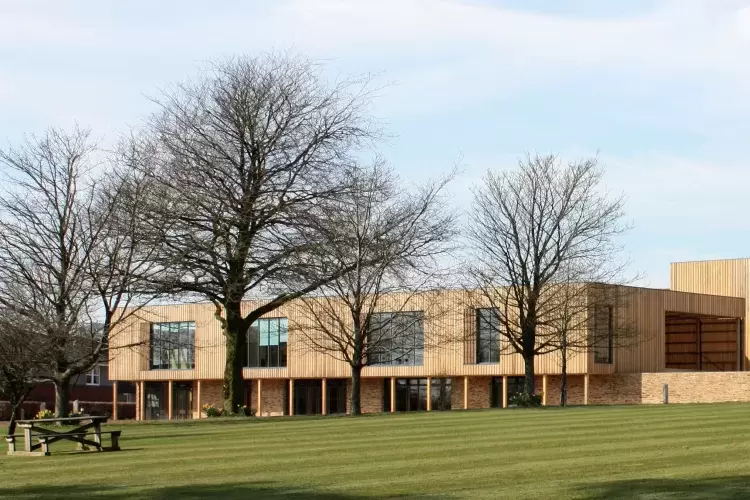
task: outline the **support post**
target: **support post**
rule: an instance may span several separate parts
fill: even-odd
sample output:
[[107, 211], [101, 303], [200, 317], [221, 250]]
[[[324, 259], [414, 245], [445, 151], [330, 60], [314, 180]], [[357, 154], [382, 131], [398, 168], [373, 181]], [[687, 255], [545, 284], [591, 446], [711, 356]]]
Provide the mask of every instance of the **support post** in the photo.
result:
[[321, 400], [322, 406], [321, 411], [322, 415], [326, 415], [327, 413], [327, 379], [323, 377], [322, 382], [322, 399], [321, 397], [322, 401]]
[[140, 388], [139, 403], [140, 403], [139, 418], [141, 420], [145, 420], [145, 382], [140, 380], [139, 384]]
[[742, 340], [742, 320], [738, 318], [737, 323], [737, 338], [736, 342], [737, 350], [737, 371], [744, 371], [743, 362], [743, 352], [744, 348]]
[[201, 385], [201, 380], [197, 380], [196, 387], [196, 401], [198, 416], [199, 419], [202, 418], [202, 412]]
[[668, 394], [669, 392], [667, 383], [664, 383], [663, 386], [663, 404], [668, 404], [669, 400]]
[[465, 410], [468, 409], [468, 391], [469, 387], [468, 376], [465, 376], [464, 379], [463, 403], [463, 407]]
[[257, 416], [262, 416], [262, 379], [258, 379], [257, 382]]
[[169, 379], [168, 384], [168, 410], [167, 412], [168, 420], [172, 420], [173, 418], [173, 381]]
[[391, 413], [395, 412], [395, 401], [396, 403], [395, 390], [396, 385], [395, 382], [395, 377], [391, 377], [390, 382], [391, 391], [390, 392], [390, 409]]
[[289, 378], [289, 393], [288, 410], [288, 414], [291, 416], [295, 415], [294, 414], [294, 388], [293, 379]]
[[508, 404], [507, 383], [507, 376], [503, 376], [502, 379], [502, 408], [507, 408]]
[[427, 377], [426, 396], [426, 410], [431, 412], [432, 408], [432, 402], [431, 397], [432, 393], [431, 389], [432, 387], [431, 381], [431, 377]]
[[24, 450], [29, 453], [33, 450], [31, 450], [32, 444], [32, 431], [30, 427], [25, 427], [23, 428], [24, 436]]
[[702, 371], [703, 358], [702, 345], [702, 322], [700, 318], [696, 319], [697, 327], [696, 339], [698, 356], [698, 371]]
[[113, 395], [112, 420], [118, 420], [118, 397], [117, 399], [118, 391], [118, 382], [113, 380], [112, 387]]
[[588, 405], [589, 397], [589, 374], [585, 374], [584, 377], [584, 405]]
[[542, 404], [543, 406], [547, 406], [547, 397], [548, 377], [547, 375], [543, 375], [542, 380], [543, 383], [542, 388]]

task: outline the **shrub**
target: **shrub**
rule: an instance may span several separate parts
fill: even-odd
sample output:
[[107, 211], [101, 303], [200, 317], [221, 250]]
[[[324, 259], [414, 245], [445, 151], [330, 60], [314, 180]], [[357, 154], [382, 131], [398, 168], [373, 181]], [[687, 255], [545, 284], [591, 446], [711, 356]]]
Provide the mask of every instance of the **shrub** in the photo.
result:
[[207, 417], [210, 418], [221, 417], [224, 411], [220, 408], [218, 408], [212, 404], [205, 404], [202, 408]]
[[513, 406], [522, 407], [536, 407], [541, 406], [542, 400], [541, 395], [533, 394], [535, 395], [529, 395], [525, 393], [519, 393], [510, 397], [509, 404]]
[[40, 419], [44, 419], [53, 418], [54, 414], [51, 410], [47, 409], [42, 409], [44, 410], [40, 410], [35, 416], [35, 419], [39, 420]]

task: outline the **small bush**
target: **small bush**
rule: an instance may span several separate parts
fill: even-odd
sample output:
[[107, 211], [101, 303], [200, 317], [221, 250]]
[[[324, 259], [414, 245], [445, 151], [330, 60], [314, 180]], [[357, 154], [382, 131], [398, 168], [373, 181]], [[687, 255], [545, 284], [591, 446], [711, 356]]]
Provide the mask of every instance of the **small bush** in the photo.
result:
[[509, 400], [509, 404], [513, 406], [522, 407], [536, 407], [541, 406], [542, 402], [542, 396], [537, 394], [531, 395], [524, 393], [520, 393], [512, 396]]
[[212, 404], [206, 404], [201, 408], [208, 418], [227, 417], [246, 417], [255, 416], [255, 409], [249, 409], [246, 405], [239, 406], [235, 412], [227, 412], [223, 409]]
[[224, 411], [220, 408], [218, 408], [212, 404], [204, 404], [203, 407], [203, 411], [208, 418], [212, 418], [221, 417]]
[[53, 418], [54, 414], [51, 410], [47, 409], [43, 409], [45, 410], [41, 410], [35, 415], [35, 419], [39, 420], [42, 419], [46, 419]]

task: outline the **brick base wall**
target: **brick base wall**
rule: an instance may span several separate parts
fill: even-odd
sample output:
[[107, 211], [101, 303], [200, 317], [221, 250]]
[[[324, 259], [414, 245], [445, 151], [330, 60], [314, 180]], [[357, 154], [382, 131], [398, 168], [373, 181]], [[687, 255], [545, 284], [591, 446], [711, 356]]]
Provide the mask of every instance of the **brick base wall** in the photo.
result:
[[[362, 413], [378, 413], [383, 411], [383, 399], [384, 379], [378, 378], [365, 378], [361, 380], [361, 401], [360, 401]], [[347, 402], [347, 411], [350, 411], [349, 402]], [[348, 394], [350, 394], [350, 386], [349, 388]]]
[[289, 381], [285, 379], [263, 379], [261, 387], [261, 413], [257, 416], [278, 416], [288, 414], [288, 408], [285, 408], [285, 395]]
[[[663, 399], [663, 384], [669, 384], [669, 403], [697, 403], [750, 402], [750, 372], [665, 372], [657, 373], [601, 375], [590, 375], [589, 381], [588, 404], [661, 404]], [[288, 379], [265, 379], [262, 383], [262, 400], [260, 416], [275, 416], [289, 414], [285, 402]], [[363, 378], [361, 389], [362, 413], [377, 413], [383, 411], [383, 378]], [[490, 408], [491, 377], [469, 377], [468, 409]], [[201, 384], [200, 405], [211, 404], [222, 406], [222, 381], [204, 380]], [[568, 375], [568, 405], [583, 405], [585, 401], [584, 394], [585, 380], [583, 375]], [[556, 406], [560, 404], [561, 379], [560, 375], [549, 375], [547, 379], [547, 406]], [[464, 409], [464, 377], [453, 377], [451, 403], [453, 409]], [[134, 409], [136, 415], [140, 415], [140, 384], [135, 384], [136, 394]], [[251, 408], [257, 408], [257, 387], [253, 381]], [[539, 375], [535, 381], [537, 394], [541, 394], [543, 390], [543, 377]], [[350, 405], [351, 385], [347, 382], [347, 412]]]

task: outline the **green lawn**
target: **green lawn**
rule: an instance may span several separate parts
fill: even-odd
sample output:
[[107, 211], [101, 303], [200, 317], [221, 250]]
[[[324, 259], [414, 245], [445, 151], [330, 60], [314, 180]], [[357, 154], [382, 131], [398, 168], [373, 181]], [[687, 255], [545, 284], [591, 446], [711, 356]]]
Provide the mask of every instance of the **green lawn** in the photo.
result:
[[53, 453], [62, 447], [53, 445], [51, 457], [0, 457], [0, 498], [181, 499], [323, 499], [342, 500], [391, 498], [428, 499], [625, 499], [706, 499], [750, 498], [750, 405], [667, 406], [615, 407], [404, 414], [347, 418], [300, 418], [112, 425], [123, 430], [121, 453]]

